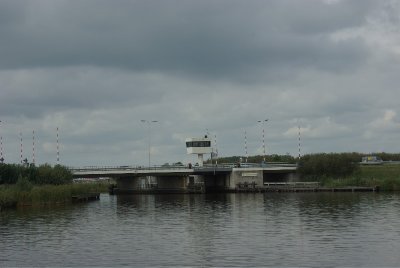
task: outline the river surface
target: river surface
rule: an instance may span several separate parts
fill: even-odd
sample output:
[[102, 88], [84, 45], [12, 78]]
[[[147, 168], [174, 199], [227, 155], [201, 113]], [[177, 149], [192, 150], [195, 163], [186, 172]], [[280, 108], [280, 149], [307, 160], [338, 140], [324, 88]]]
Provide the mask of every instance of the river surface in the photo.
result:
[[27, 208], [0, 212], [0, 267], [17, 266], [67, 266], [71, 267], [92, 266], [134, 266], [138, 267], [171, 266], [231, 266], [245, 267], [264, 266], [361, 267], [400, 266], [400, 195], [391, 193], [258, 193], [254, 194], [110, 196], [104, 193], [99, 200], [82, 204], [40, 209]]

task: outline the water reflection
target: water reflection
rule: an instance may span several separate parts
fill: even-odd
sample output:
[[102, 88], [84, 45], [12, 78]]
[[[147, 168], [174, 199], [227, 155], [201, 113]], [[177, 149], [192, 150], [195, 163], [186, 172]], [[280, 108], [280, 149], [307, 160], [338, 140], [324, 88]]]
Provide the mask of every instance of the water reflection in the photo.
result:
[[188, 195], [139, 195], [117, 196], [102, 195], [100, 201], [71, 206], [35, 209], [13, 210], [0, 212], [0, 266], [196, 266], [384, 266], [400, 266], [400, 258], [397, 252], [400, 245], [400, 199], [398, 194], [368, 193], [270, 193], [266, 194]]

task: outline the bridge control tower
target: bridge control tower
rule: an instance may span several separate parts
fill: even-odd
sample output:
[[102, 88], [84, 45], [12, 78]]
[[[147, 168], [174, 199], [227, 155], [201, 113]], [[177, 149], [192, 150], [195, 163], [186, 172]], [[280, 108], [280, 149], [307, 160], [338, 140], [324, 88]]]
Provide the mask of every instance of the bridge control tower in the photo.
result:
[[197, 154], [198, 156], [198, 162], [199, 166], [203, 166], [203, 155], [206, 154], [212, 153], [211, 143], [211, 139], [206, 136], [203, 138], [187, 138], [186, 141], [187, 154]]

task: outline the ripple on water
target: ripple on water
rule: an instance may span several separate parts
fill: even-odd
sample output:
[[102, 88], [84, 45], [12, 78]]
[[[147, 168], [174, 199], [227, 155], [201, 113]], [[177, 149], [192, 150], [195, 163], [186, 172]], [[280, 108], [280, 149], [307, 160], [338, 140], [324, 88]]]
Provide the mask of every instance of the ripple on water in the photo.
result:
[[279, 194], [260, 194], [188, 195], [158, 195], [116, 196], [102, 195], [100, 201], [64, 207], [20, 210], [0, 212], [0, 266], [328, 266], [400, 266], [400, 258], [397, 251], [400, 246], [400, 199], [398, 194], [354, 193], [335, 193]]

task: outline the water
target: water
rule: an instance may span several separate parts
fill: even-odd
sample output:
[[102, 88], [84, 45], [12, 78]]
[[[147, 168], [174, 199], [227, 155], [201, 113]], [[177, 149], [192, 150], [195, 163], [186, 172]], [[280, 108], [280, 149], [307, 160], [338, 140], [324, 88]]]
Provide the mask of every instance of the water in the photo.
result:
[[268, 193], [262, 194], [184, 195], [101, 196], [100, 201], [54, 208], [11, 210], [0, 212], [0, 266], [137, 266], [237, 266], [241, 267], [268, 266], [311, 266], [315, 267], [352, 266], [400, 266], [400, 195], [381, 193]]

